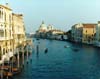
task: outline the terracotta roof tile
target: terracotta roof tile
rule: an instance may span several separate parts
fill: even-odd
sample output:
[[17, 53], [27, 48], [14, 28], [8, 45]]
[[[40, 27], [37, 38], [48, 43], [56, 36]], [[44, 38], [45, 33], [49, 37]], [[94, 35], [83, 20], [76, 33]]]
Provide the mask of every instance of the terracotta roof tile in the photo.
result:
[[83, 24], [83, 28], [95, 28], [96, 26], [96, 24]]

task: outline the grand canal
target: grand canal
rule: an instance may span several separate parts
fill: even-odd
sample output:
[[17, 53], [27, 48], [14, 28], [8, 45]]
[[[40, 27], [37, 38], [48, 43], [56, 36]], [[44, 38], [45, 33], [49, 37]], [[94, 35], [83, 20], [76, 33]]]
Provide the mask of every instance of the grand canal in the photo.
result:
[[[25, 66], [22, 72], [14, 77], [14, 79], [100, 79], [100, 49], [89, 46], [84, 45], [74, 44], [68, 42], [48, 40], [44, 40], [40, 39], [42, 40], [34, 40], [34, 47], [33, 52], [29, 59], [29, 63], [25, 63]], [[39, 45], [39, 51], [37, 54], [36, 50], [36, 46]], [[48, 52], [46, 53], [44, 52], [45, 48], [48, 48]], [[78, 51], [72, 50], [75, 49], [76, 49], [77, 47]], [[30, 60], [32, 57], [32, 61], [30, 61]]]

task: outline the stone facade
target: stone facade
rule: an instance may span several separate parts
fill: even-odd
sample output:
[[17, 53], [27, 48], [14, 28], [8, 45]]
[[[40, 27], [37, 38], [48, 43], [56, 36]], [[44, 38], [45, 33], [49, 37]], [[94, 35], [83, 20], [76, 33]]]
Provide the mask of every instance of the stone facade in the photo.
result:
[[95, 41], [95, 45], [100, 47], [100, 21], [98, 21], [98, 24], [96, 26], [96, 32]]
[[71, 34], [72, 38], [71, 40], [75, 42], [82, 42], [82, 36], [83, 26], [80, 22], [79, 24], [76, 24], [72, 26]]
[[0, 63], [2, 63], [4, 61], [10, 59], [7, 57], [10, 57], [14, 55], [12, 54], [16, 51], [14, 51], [18, 45], [18, 42], [20, 42], [20, 44], [24, 42], [22, 41], [25, 41], [25, 29], [23, 19], [23, 15], [21, 14], [14, 14], [13, 15], [12, 10], [8, 5], [8, 4], [4, 5], [0, 5]]
[[96, 28], [96, 24], [83, 24], [83, 33], [82, 42], [88, 44], [94, 44], [95, 40]]

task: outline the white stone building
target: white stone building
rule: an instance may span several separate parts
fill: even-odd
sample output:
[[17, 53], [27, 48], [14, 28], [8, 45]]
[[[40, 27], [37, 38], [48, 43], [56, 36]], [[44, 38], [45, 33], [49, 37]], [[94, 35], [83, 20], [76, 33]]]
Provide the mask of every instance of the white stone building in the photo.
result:
[[43, 21], [38, 30], [38, 32], [46, 32], [47, 30], [47, 25], [43, 22], [45, 21]]
[[82, 34], [83, 24], [79, 23], [80, 24], [76, 24], [72, 26], [72, 29], [71, 33], [72, 37], [72, 41], [77, 42], [82, 42]]
[[98, 24], [96, 26], [96, 30], [95, 41], [95, 45], [100, 47], [100, 21], [98, 21]]

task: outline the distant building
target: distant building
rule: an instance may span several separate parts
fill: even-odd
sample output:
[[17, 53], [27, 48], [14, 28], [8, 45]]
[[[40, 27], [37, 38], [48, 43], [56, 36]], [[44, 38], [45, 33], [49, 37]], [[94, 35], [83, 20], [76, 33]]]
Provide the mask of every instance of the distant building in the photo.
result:
[[54, 29], [55, 30], [51, 30], [52, 34], [56, 34], [59, 35], [62, 34], [60, 35], [64, 34], [64, 32], [60, 30]]
[[[62, 34], [64, 34], [64, 32], [60, 30], [54, 29], [52, 25], [45, 26], [47, 25], [43, 22], [42, 23], [39, 28], [36, 32], [35, 37], [44, 38], [56, 39], [57, 37], [57, 39], [61, 37]], [[61, 36], [58, 36], [59, 35]]]
[[76, 23], [73, 27], [72, 25], [71, 34], [71, 40], [75, 42], [77, 42], [89, 44], [94, 44], [95, 40], [96, 28], [96, 24], [88, 24], [81, 23], [77, 24]]
[[83, 24], [79, 23], [80, 24], [76, 24], [72, 26], [71, 33], [71, 40], [75, 42], [82, 42], [82, 36], [83, 28]]
[[100, 21], [98, 21], [98, 24], [96, 26], [96, 30], [95, 41], [95, 45], [100, 47]]
[[45, 23], [43, 22], [45, 21], [43, 21], [38, 30], [38, 32], [47, 32], [47, 27]]
[[88, 44], [94, 44], [95, 40], [96, 28], [96, 24], [83, 24], [83, 33], [82, 42]]
[[61, 38], [64, 33], [63, 31], [59, 30], [54, 29], [56, 30], [51, 30], [47, 32], [47, 38], [54, 39], [61, 39]]
[[52, 25], [48, 25], [47, 29], [48, 31], [53, 30], [53, 26]]

